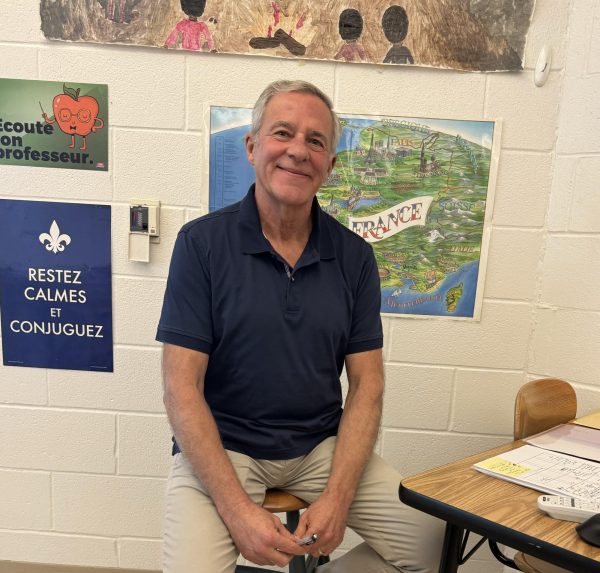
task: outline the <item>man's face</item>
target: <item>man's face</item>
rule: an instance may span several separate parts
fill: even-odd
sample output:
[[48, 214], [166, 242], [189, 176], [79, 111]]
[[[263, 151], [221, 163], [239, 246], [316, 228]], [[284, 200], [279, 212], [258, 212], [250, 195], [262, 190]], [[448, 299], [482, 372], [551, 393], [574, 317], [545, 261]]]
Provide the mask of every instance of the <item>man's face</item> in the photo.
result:
[[279, 93], [270, 99], [265, 109], [261, 126], [254, 139], [249, 134], [246, 138], [246, 148], [248, 160], [254, 165], [256, 173], [256, 188], [257, 200], [267, 200], [273, 205], [296, 207], [309, 205], [323, 182], [328, 178], [335, 162], [335, 156], [330, 151], [333, 134], [333, 126], [330, 112], [324, 102], [314, 95], [300, 92]]

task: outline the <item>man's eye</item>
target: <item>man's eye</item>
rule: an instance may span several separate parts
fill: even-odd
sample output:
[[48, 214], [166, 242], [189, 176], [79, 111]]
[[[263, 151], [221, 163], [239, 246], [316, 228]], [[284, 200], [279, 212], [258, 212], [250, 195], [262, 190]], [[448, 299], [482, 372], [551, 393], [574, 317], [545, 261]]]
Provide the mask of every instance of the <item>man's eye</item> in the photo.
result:
[[279, 130], [275, 132], [274, 131], [274, 135], [280, 138], [285, 138], [289, 137], [289, 133], [287, 131], [283, 130]]
[[322, 141], [319, 139], [314, 139], [314, 138], [309, 140], [309, 144], [310, 146], [318, 149], [322, 149], [325, 147], [323, 141]]

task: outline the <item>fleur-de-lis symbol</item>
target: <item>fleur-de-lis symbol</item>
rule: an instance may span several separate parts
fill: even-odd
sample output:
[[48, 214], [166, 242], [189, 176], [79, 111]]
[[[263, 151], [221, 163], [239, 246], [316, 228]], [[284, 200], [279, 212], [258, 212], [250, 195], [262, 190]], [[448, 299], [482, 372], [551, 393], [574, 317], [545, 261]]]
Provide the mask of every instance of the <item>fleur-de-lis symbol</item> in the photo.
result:
[[47, 241], [45, 245], [46, 250], [56, 253], [64, 251], [65, 247], [70, 244], [71, 240], [70, 236], [66, 234], [61, 234], [57, 222], [53, 219], [50, 229], [50, 233], [43, 233], [39, 235], [39, 241], [43, 244]]

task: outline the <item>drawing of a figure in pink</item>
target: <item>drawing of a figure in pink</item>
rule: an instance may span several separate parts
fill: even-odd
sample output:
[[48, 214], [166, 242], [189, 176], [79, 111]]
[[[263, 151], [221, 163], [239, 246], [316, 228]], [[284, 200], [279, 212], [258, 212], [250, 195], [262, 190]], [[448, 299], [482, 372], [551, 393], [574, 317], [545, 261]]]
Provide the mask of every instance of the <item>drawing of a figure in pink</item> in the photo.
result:
[[292, 37], [295, 31], [300, 30], [304, 25], [306, 17], [304, 14], [299, 17], [294, 26], [287, 31], [280, 26], [282, 15], [287, 18], [288, 14], [285, 8], [282, 0], [270, 1], [273, 21], [268, 27], [266, 36], [262, 37], [254, 37], [249, 42], [250, 47], [257, 49], [262, 49], [273, 48], [282, 45], [292, 54], [298, 56], [304, 55], [306, 51], [306, 47]]
[[[212, 52], [216, 51], [211, 33], [206, 23], [197, 19], [203, 15], [206, 3], [206, 0], [181, 0], [181, 8], [187, 17], [179, 22], [177, 24], [165, 41], [165, 47], [171, 48], [176, 47], [180, 42], [183, 49], [194, 51], [199, 51], [205, 48]], [[214, 18], [210, 18], [209, 22], [217, 23]]]

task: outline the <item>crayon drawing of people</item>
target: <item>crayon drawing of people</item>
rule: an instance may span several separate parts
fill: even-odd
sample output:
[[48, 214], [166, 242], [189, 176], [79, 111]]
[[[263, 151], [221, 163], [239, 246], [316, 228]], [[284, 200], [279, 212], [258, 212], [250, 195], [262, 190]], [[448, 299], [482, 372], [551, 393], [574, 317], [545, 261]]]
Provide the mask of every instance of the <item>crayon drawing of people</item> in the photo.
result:
[[402, 6], [393, 5], [386, 10], [382, 18], [382, 26], [385, 36], [392, 45], [385, 57], [383, 63], [402, 64], [414, 64], [414, 59], [409, 49], [402, 44], [407, 34], [409, 22], [406, 12]]
[[363, 20], [359, 11], [354, 9], [346, 9], [341, 12], [339, 19], [339, 35], [345, 41], [333, 58], [337, 60], [343, 60], [347, 62], [360, 61], [369, 61], [370, 58], [363, 46], [357, 42], [363, 32]]
[[125, 24], [129, 24], [131, 21], [139, 16], [139, 12], [133, 8], [138, 4], [139, 4], [140, 0], [98, 0], [104, 11], [104, 15], [107, 19], [117, 23]]
[[[249, 46], [255, 49], [266, 49], [281, 46], [285, 47], [290, 53], [296, 56], [303, 56], [306, 51], [306, 46], [291, 36], [303, 27], [306, 19], [306, 14], [302, 14], [296, 19], [291, 17], [291, 23], [287, 22], [290, 18], [288, 11], [288, 3], [284, 0], [270, 1], [272, 21], [269, 25], [266, 31], [266, 36], [257, 36], [250, 39]], [[282, 16], [286, 19], [285, 26]]]
[[[164, 46], [170, 48], [176, 47], [180, 44], [182, 49], [194, 51], [199, 51], [205, 48], [209, 51], [214, 52], [215, 48], [213, 39], [208, 26], [205, 22], [197, 20], [203, 15], [205, 8], [206, 0], [181, 0], [181, 8], [187, 17], [177, 23], [177, 24], [165, 41]], [[209, 22], [217, 23], [212, 17]], [[203, 38], [202, 44], [200, 39]]]

